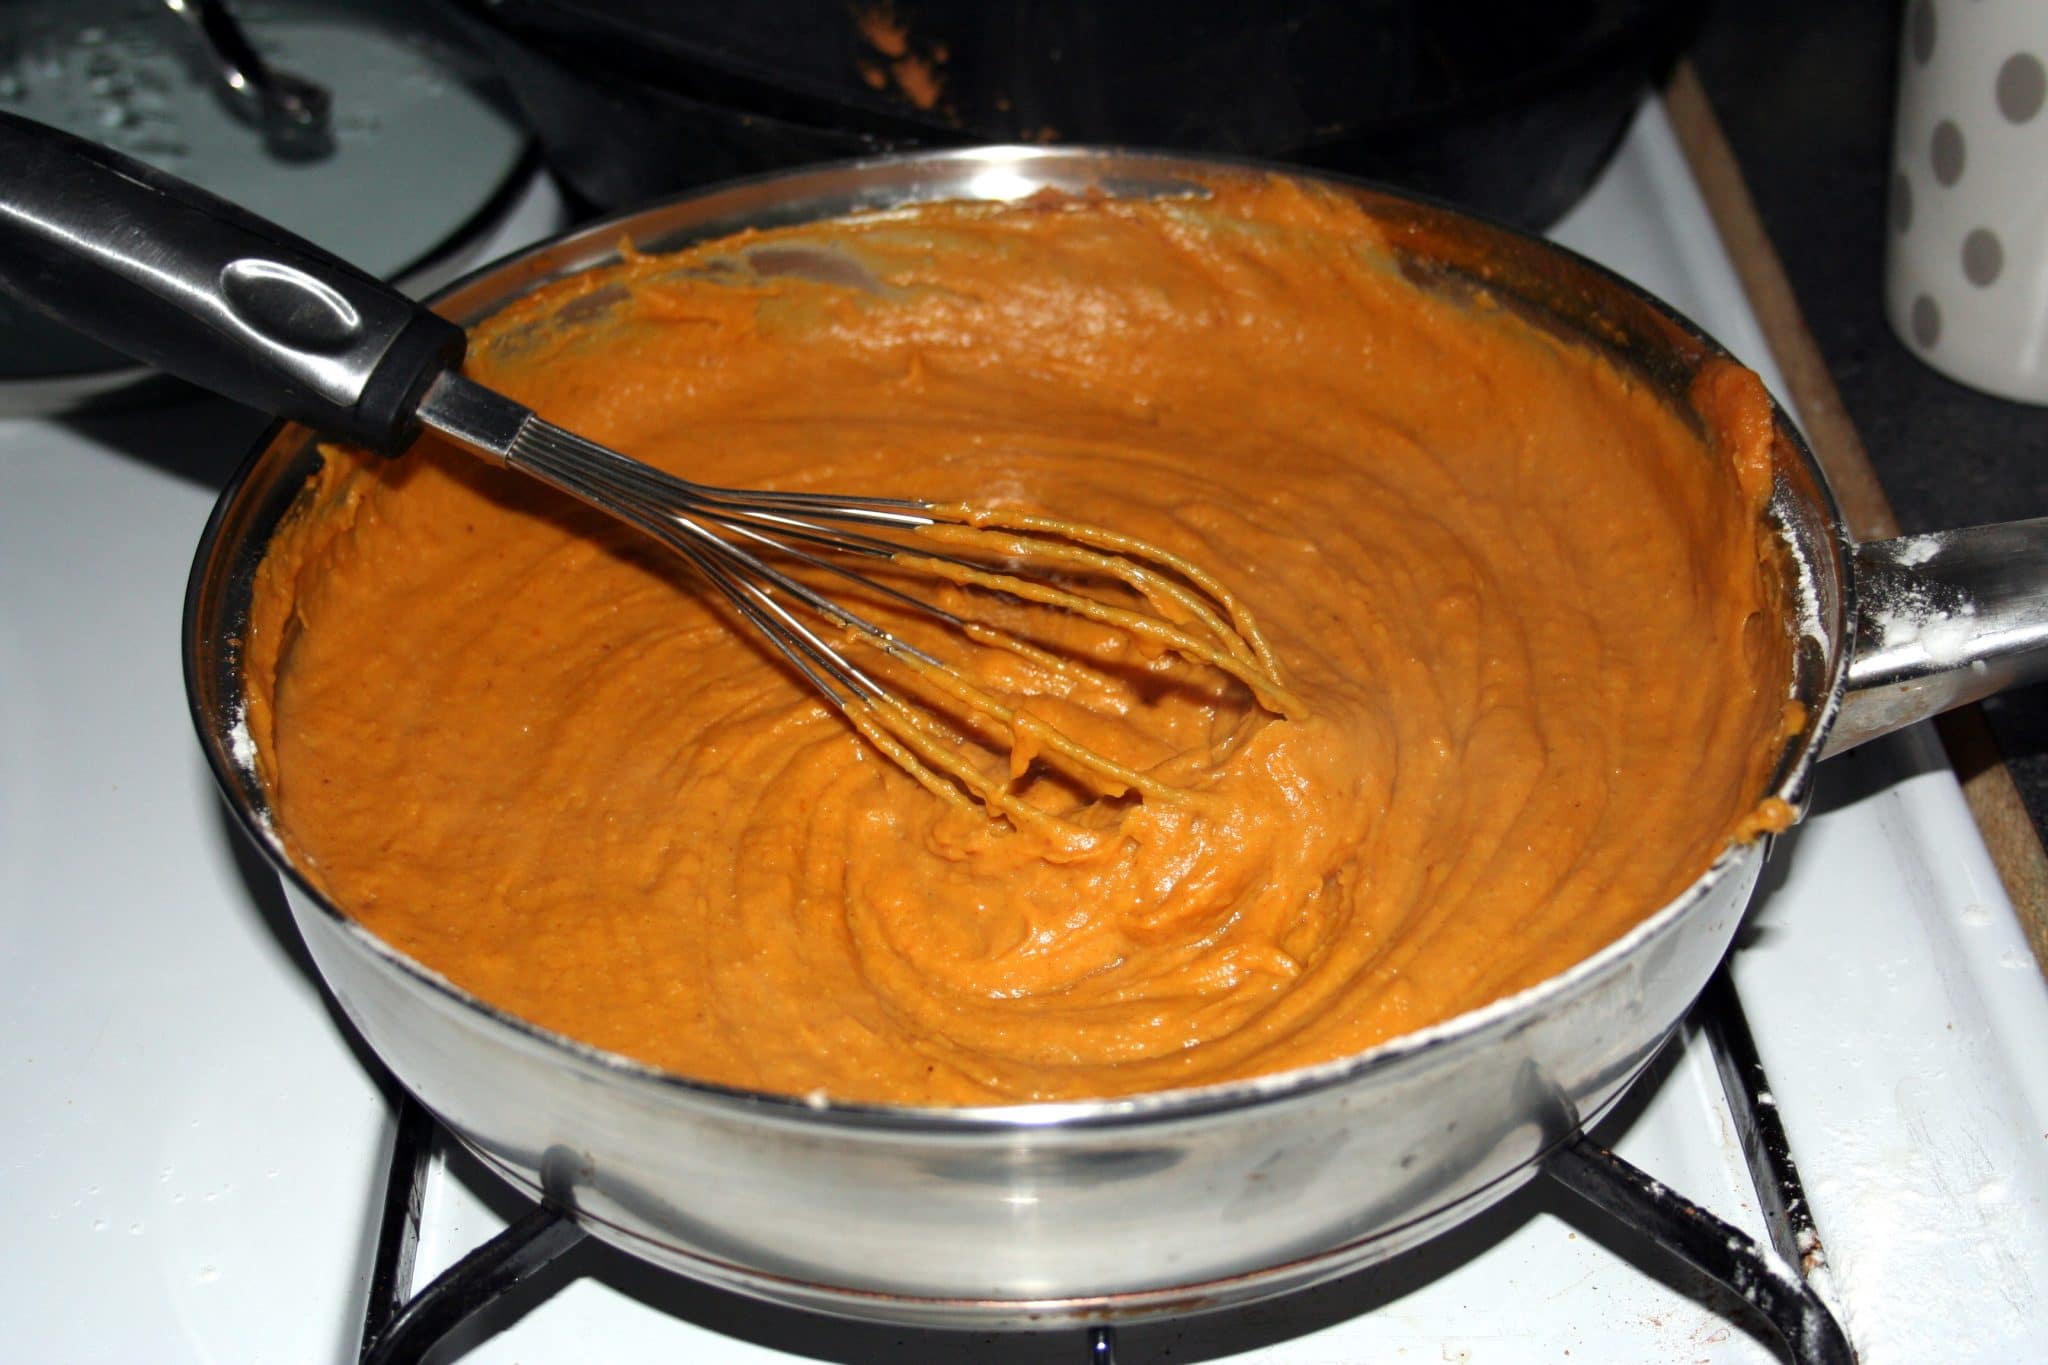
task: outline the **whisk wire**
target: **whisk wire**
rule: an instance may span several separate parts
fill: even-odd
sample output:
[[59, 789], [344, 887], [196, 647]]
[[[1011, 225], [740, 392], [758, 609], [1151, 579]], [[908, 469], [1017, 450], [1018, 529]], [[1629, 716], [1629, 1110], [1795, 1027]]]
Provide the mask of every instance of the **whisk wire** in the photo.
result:
[[[883, 564], [1020, 603], [1074, 614], [1234, 678], [1266, 710], [1281, 718], [1302, 714], [1249, 610], [1216, 579], [1189, 561], [1126, 535], [1037, 515], [904, 499], [713, 487], [671, 475], [557, 427], [458, 376], [447, 375], [422, 403], [421, 418], [473, 451], [531, 475], [668, 545], [878, 750], [939, 798], [1085, 847], [1098, 833], [1022, 798], [1014, 784], [1040, 759], [1104, 798], [1135, 792], [1147, 801], [1183, 802], [1194, 793], [1103, 754], [780, 567], [800, 565], [832, 573], [874, 597], [937, 620], [976, 644], [1006, 651], [1070, 681], [1101, 672], [985, 621], [972, 620], [855, 568], [847, 561]], [[960, 709], [962, 719], [945, 718], [927, 702], [913, 703], [846, 656], [849, 642], [873, 648]], [[1009, 736], [1010, 771], [999, 776], [974, 759], [968, 738], [992, 728]], [[1073, 587], [1026, 575], [1031, 565], [1049, 569], [1068, 581], [1120, 583], [1145, 609], [1103, 600]], [[835, 641], [799, 612], [807, 613], [845, 635]]]

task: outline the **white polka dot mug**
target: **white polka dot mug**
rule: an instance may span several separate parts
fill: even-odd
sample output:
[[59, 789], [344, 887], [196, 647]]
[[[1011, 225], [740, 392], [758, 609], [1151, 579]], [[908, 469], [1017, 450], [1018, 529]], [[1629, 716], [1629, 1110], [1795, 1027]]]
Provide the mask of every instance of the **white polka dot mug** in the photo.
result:
[[1886, 306], [1893, 329], [1916, 355], [1950, 377], [2001, 397], [2048, 404], [2048, 4], [2041, 0], [1909, 0], [1903, 27], [1886, 264]]

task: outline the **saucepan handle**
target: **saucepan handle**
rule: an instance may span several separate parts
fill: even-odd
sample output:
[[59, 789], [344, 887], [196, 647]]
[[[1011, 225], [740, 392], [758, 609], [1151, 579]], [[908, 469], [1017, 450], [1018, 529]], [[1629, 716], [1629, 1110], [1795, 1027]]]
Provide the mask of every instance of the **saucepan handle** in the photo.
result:
[[1824, 757], [1923, 719], [2007, 689], [2048, 678], [2048, 517], [1861, 544], [1852, 553], [1858, 604], [1855, 643], [1842, 709], [1822, 751]]
[[33, 121], [0, 113], [0, 287], [110, 346], [213, 391], [386, 452], [402, 449], [417, 431], [414, 410], [429, 384], [461, 359], [464, 333], [386, 284], [274, 225], [171, 175]]

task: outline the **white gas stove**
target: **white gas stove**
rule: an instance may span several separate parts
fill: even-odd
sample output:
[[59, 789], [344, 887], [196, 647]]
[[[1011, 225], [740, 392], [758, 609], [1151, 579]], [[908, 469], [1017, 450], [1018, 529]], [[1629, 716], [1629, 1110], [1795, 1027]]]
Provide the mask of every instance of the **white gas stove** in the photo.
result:
[[[8, 1358], [39, 1361], [353, 1361], [393, 1134], [389, 1085], [325, 1000], [270, 874], [226, 820], [190, 731], [179, 669], [178, 628], [188, 561], [216, 492], [262, 423], [224, 404], [195, 401], [94, 419], [0, 421], [0, 1132], [0, 1211], [9, 1234], [0, 1294]], [[1916, 730], [1828, 763], [1808, 822], [1781, 843], [1730, 965], [1825, 1251], [1817, 1282], [1867, 1364], [2048, 1359], [2048, 994], [1938, 745]], [[1122, 1329], [1117, 1359], [1129, 1362], [1762, 1362], [1780, 1358], [1755, 1320], [1662, 1254], [1542, 1180], [1426, 1248], [1323, 1288], [1233, 1312]], [[1085, 1361], [1081, 1333], [994, 1337], [903, 1331], [804, 1315], [688, 1283], [587, 1242], [547, 1273], [559, 1291], [491, 1309], [460, 1341], [465, 1362]], [[1647, 106], [1597, 188], [1555, 235], [1664, 296], [1773, 381], [1772, 363], [1659, 106]], [[1769, 1232], [1706, 1040], [1689, 1032], [1594, 1136], [1762, 1242]], [[422, 1283], [525, 1210], [525, 1202], [468, 1157], [442, 1152], [430, 1167], [415, 1282]], [[543, 183], [498, 231], [500, 250], [543, 231], [558, 207]]]

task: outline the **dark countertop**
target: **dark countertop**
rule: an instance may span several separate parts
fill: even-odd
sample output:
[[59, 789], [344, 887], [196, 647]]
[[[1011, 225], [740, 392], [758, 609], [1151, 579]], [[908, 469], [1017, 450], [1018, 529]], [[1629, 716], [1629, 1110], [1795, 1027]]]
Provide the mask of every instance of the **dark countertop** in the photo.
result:
[[[1882, 274], [1901, 7], [1866, 0], [1719, 0], [1689, 54], [1732, 148], [1819, 348], [1906, 534], [2048, 515], [2048, 409], [1984, 396], [1925, 367], [1893, 336], [1883, 311]], [[2038, 833], [2048, 834], [2048, 684], [2018, 691], [1984, 704], [1984, 710]]]

